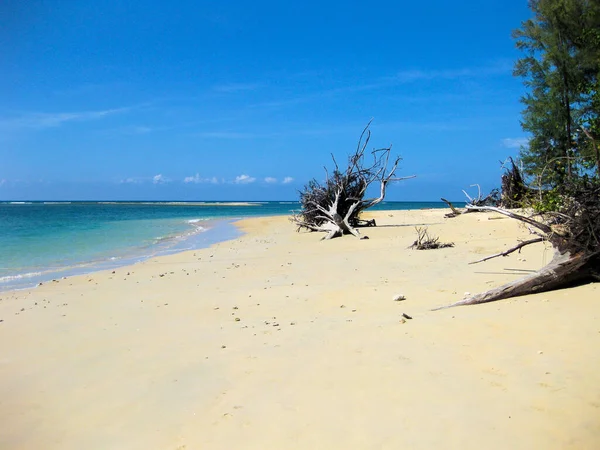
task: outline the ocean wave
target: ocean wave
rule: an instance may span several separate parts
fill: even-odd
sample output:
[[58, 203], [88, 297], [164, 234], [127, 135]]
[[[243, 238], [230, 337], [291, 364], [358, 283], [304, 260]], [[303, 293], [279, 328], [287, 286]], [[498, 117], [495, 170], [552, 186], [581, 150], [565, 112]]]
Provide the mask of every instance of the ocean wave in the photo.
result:
[[31, 278], [42, 275], [42, 272], [30, 272], [32, 273], [28, 273], [15, 275], [0, 277], [0, 283], [5, 283], [17, 280], [28, 279], [26, 278]]
[[12, 202], [7, 202], [10, 204], [15, 205], [32, 204], [32, 202], [18, 201], [14, 201]]
[[209, 219], [192, 219], [187, 222], [194, 227], [191, 230], [181, 234], [162, 236], [155, 237], [153, 240], [154, 244], [183, 241], [197, 234], [208, 230], [209, 229], [197, 224], [200, 221], [211, 220]]

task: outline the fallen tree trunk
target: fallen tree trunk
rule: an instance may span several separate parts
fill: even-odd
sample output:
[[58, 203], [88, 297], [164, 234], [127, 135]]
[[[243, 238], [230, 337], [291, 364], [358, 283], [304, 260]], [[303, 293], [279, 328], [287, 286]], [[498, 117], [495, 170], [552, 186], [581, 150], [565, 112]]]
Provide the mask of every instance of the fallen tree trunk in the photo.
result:
[[540, 237], [523, 242], [508, 250], [477, 261], [481, 262], [495, 257], [504, 256], [525, 246], [543, 240], [551, 243], [555, 251], [554, 257], [545, 267], [525, 277], [449, 305], [435, 309], [443, 309], [456, 306], [480, 304], [535, 293], [544, 292], [570, 286], [576, 283], [592, 280], [600, 280], [600, 183], [588, 182], [571, 188], [563, 198], [563, 205], [560, 210], [549, 213], [540, 221], [498, 207], [467, 205], [467, 209], [473, 209], [496, 212], [525, 223], [534, 228], [533, 233]]
[[458, 306], [481, 304], [514, 297], [554, 290], [591, 279], [600, 280], [598, 269], [600, 262], [600, 254], [588, 256], [581, 254], [572, 255], [567, 252], [563, 254], [557, 253], [549, 264], [538, 271], [525, 277], [491, 290], [476, 295], [452, 304], [433, 309], [438, 310]]

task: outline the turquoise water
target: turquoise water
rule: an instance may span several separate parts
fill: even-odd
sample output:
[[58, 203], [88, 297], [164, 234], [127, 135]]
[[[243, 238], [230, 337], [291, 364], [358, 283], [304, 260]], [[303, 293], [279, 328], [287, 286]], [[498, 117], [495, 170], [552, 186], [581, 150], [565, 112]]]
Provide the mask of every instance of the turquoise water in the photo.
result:
[[[254, 216], [287, 215], [299, 205], [295, 202], [261, 202], [241, 204], [229, 203], [163, 203], [141, 202], [134, 203], [100, 202], [4, 202], [0, 204], [0, 290], [30, 287], [47, 280], [97, 270], [117, 267], [141, 261], [150, 257], [196, 248], [206, 247], [216, 242], [237, 237], [241, 233], [231, 224], [234, 219]], [[386, 202], [373, 209], [410, 209], [444, 207], [442, 202]]]

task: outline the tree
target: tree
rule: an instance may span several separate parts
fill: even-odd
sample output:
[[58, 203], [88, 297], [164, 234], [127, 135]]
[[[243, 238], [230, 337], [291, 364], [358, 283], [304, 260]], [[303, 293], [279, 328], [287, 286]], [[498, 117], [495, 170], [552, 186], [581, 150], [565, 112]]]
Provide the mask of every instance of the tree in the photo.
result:
[[597, 146], [600, 128], [599, 117], [598, 77], [600, 66], [600, 33], [598, 29], [600, 18], [600, 8], [597, 0], [530, 0], [529, 5], [534, 15], [533, 19], [523, 22], [521, 28], [513, 32], [517, 47], [526, 54], [516, 62], [514, 74], [525, 79], [524, 84], [530, 90], [522, 99], [525, 108], [522, 114], [522, 128], [532, 135], [528, 148], [522, 149], [521, 156], [526, 173], [535, 176], [543, 186], [556, 186], [595, 165], [600, 177], [600, 157]]
[[[401, 159], [398, 155], [390, 163], [391, 147], [371, 150], [372, 161], [370, 165], [365, 161], [365, 154], [370, 138], [370, 121], [361, 134], [356, 150], [349, 158], [347, 168], [341, 171], [336, 161], [332, 156], [335, 167], [331, 175], [326, 171], [327, 178], [323, 184], [314, 179], [309, 182], [300, 193], [301, 210], [290, 219], [301, 229], [327, 233], [323, 239], [329, 239], [347, 234], [361, 237], [356, 227], [361, 225], [360, 217], [361, 212], [379, 203], [384, 199], [388, 183], [413, 177], [396, 178], [396, 170]], [[365, 199], [367, 189], [374, 183], [379, 183], [379, 196], [375, 198]]]
[[588, 8], [581, 12], [582, 20], [578, 27], [573, 27], [573, 38], [574, 46], [581, 55], [581, 66], [583, 74], [581, 89], [583, 95], [581, 129], [580, 139], [582, 151], [591, 165], [595, 163], [596, 173], [600, 178], [600, 72], [600, 2], [594, 0], [588, 4]]

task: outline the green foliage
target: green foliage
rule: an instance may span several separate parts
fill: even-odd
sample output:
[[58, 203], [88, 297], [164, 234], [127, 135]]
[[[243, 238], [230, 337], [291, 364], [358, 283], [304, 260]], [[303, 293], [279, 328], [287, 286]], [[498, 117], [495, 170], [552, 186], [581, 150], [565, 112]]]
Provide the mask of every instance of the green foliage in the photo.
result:
[[562, 208], [563, 204], [563, 197], [560, 192], [558, 188], [554, 188], [547, 191], [540, 192], [541, 198], [536, 198], [532, 203], [533, 210], [539, 213], [546, 213], [551, 212], [558, 211]]
[[533, 18], [522, 23], [521, 27], [513, 33], [517, 47], [525, 55], [516, 62], [514, 74], [523, 78], [528, 92], [521, 100], [525, 107], [522, 113], [522, 128], [531, 134], [529, 145], [520, 152], [526, 174], [536, 177], [542, 186], [553, 187], [577, 177], [596, 166], [600, 176], [600, 157], [597, 144], [600, 140], [600, 95], [598, 91], [598, 79], [600, 72], [600, 4], [597, 0], [530, 0], [529, 5], [533, 13]]

